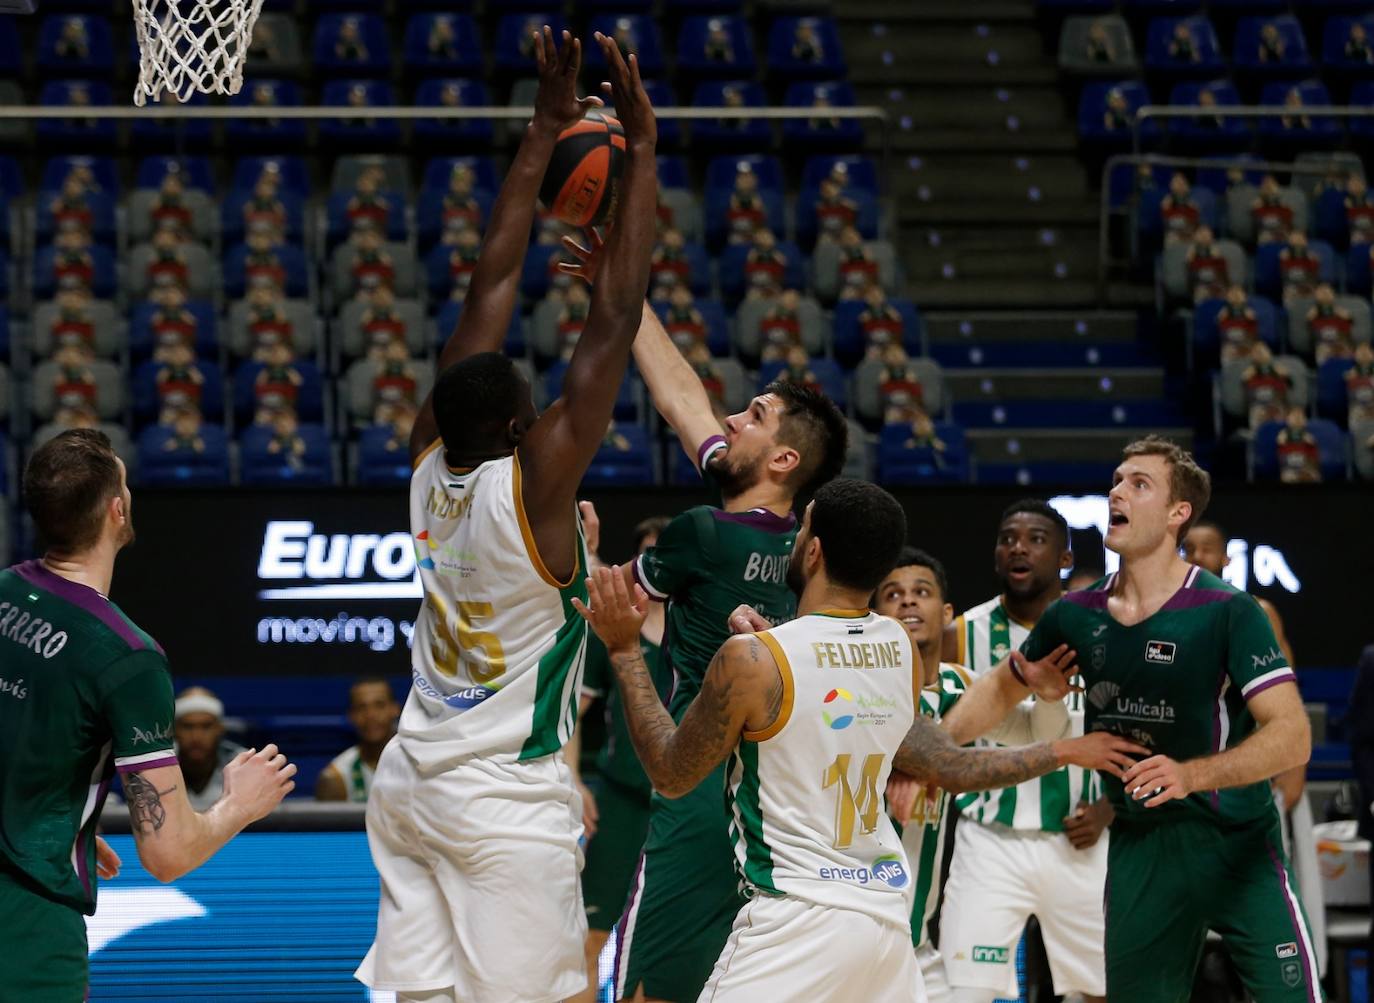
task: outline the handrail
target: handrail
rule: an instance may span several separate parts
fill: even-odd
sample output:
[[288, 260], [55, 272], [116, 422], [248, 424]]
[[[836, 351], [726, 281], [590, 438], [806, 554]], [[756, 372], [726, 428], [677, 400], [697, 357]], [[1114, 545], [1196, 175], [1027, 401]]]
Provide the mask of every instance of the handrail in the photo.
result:
[[[65, 106], [0, 105], [0, 119], [66, 119], [70, 118], [228, 120], [246, 118], [265, 118], [291, 120], [332, 119], [421, 119], [466, 120], [480, 119], [525, 120], [533, 116], [533, 106], [476, 106], [454, 107], [391, 106], [381, 107], [301, 106], [211, 106], [177, 105], [136, 107], [131, 105]], [[769, 106], [748, 108], [699, 108], [665, 107], [655, 109], [655, 117], [666, 120], [761, 119], [790, 120], [817, 118], [872, 120], [886, 124], [889, 119], [887, 111], [879, 106], [808, 108]]]
[[1275, 106], [1271, 105], [1162, 105], [1146, 104], [1135, 110], [1132, 120], [1133, 152], [1140, 153], [1140, 128], [1144, 121], [1154, 119], [1194, 118], [1203, 115], [1225, 118], [1270, 118], [1299, 115], [1322, 118], [1359, 118], [1374, 117], [1374, 106], [1340, 106], [1332, 105], [1291, 107], [1284, 105]]

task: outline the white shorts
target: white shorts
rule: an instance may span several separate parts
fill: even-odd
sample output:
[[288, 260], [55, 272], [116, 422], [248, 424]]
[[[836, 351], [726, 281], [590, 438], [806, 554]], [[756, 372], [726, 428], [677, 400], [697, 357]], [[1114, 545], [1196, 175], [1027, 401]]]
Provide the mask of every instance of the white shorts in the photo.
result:
[[947, 980], [943, 958], [933, 945], [928, 941], [916, 949], [916, 957], [928, 1003], [949, 1003], [951, 997], [949, 984]]
[[1019, 831], [960, 819], [941, 915], [939, 949], [951, 987], [990, 989], [1015, 998], [1017, 991], [1015, 960], [1017, 945], [1029, 916], [1038, 917], [1056, 994], [1105, 995], [1104, 924], [1103, 901], [1107, 864], [1107, 833], [1089, 850], [1076, 850], [1064, 834]]
[[731, 934], [697, 1003], [838, 1003], [926, 1003], [909, 929], [851, 910], [821, 906], [791, 897], [758, 896], [745, 904], [736, 917]]
[[552, 1003], [582, 991], [588, 981], [582, 952], [587, 926], [580, 893], [581, 804], [561, 754], [526, 762], [503, 762], [475, 759], [435, 777], [423, 778], [394, 739], [380, 758], [367, 805], [366, 822], [372, 856], [382, 882], [376, 940], [355, 976], [369, 987], [407, 992], [453, 988], [457, 1000], [485, 1003]]

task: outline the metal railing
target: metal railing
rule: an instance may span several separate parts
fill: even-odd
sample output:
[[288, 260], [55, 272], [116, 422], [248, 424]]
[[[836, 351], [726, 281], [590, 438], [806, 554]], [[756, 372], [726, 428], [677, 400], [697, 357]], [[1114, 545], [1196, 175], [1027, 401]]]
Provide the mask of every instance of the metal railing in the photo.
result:
[[1199, 117], [1253, 119], [1292, 117], [1325, 118], [1374, 118], [1374, 106], [1306, 106], [1290, 107], [1282, 105], [1214, 105], [1210, 106], [1144, 105], [1135, 111], [1132, 121], [1132, 133], [1133, 153], [1141, 153], [1141, 127], [1146, 121], [1195, 118]]

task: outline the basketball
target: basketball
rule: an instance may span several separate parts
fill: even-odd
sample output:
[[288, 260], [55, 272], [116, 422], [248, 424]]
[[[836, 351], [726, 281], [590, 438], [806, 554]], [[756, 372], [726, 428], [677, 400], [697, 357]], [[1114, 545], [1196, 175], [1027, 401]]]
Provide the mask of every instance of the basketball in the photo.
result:
[[560, 133], [541, 187], [539, 198], [554, 216], [565, 223], [582, 227], [601, 224], [612, 217], [625, 153], [625, 138], [620, 122], [612, 116], [592, 110], [584, 119]]

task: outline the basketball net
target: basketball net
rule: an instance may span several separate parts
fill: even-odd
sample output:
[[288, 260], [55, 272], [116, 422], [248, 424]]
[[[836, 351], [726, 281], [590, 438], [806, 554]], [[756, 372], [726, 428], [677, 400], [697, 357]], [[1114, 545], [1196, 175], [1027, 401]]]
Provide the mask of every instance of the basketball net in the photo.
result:
[[241, 89], [248, 48], [264, 0], [133, 0], [135, 28], [140, 54], [139, 78], [134, 91], [134, 103], [141, 107], [149, 100], [160, 101], [165, 92], [183, 102], [196, 92], [234, 95]]

